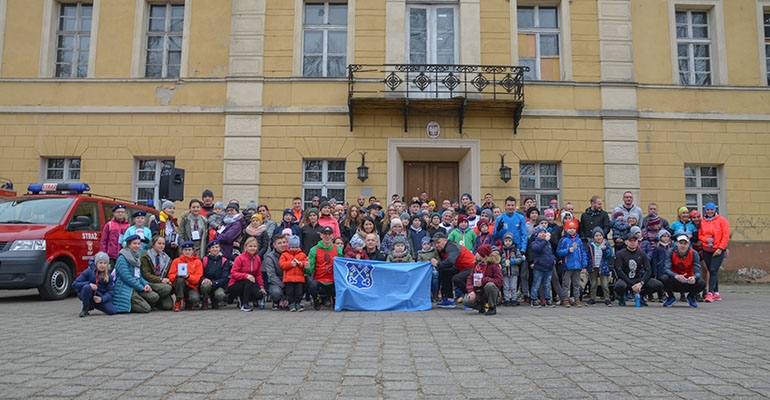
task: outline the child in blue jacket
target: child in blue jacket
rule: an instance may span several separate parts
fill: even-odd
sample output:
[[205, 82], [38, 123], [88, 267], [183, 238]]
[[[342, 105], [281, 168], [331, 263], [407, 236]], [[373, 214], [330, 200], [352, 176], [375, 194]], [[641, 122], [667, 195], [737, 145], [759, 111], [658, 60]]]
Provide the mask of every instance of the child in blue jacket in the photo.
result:
[[[564, 271], [562, 282], [564, 291], [562, 301], [562, 305], [568, 308], [573, 304], [578, 307], [582, 307], [581, 300], [581, 291], [582, 293], [580, 274], [587, 269], [588, 259], [582, 241], [577, 232], [578, 225], [576, 220], [570, 220], [565, 223], [565, 233], [559, 243], [557, 252], [557, 257], [563, 260]], [[573, 297], [569, 298], [570, 286], [572, 286]]]
[[89, 315], [90, 310], [97, 309], [108, 315], [115, 315], [116, 311], [111, 301], [114, 294], [114, 280], [110, 279], [109, 268], [109, 256], [104, 252], [98, 252], [94, 258], [94, 265], [83, 271], [73, 283], [73, 287], [78, 292], [78, 297], [82, 302], [82, 309], [79, 315], [81, 317], [85, 317]]

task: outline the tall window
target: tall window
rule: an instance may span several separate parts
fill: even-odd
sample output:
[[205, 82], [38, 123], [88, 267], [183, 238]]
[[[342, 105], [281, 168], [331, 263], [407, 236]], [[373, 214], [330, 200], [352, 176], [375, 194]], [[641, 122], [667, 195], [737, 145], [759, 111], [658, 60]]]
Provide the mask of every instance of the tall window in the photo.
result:
[[680, 84], [687, 85], [712, 85], [712, 43], [709, 22], [709, 13], [705, 11], [676, 11], [676, 24], [677, 48]]
[[159, 192], [160, 176], [170, 174], [175, 164], [174, 160], [150, 159], [145, 159], [136, 161], [135, 188], [134, 200], [139, 204], [148, 206], [159, 205]]
[[559, 200], [560, 188], [559, 164], [553, 163], [520, 163], [520, 187], [522, 202], [524, 198], [529, 197], [535, 198], [536, 202], [541, 210], [548, 208], [552, 199]]
[[45, 164], [45, 176], [44, 180], [47, 182], [79, 182], [80, 178], [81, 162], [80, 158], [49, 158], [44, 160]]
[[312, 77], [341, 77], [346, 76], [347, 27], [347, 4], [327, 2], [309, 2], [305, 3], [304, 12], [303, 35], [303, 76]]
[[56, 44], [55, 78], [83, 78], [87, 76], [92, 16], [92, 5], [80, 3], [62, 3], [59, 8], [59, 14], [57, 26]]
[[151, 78], [174, 78], [180, 76], [184, 19], [184, 5], [168, 4], [150, 4], [147, 38], [145, 76]]
[[310, 206], [312, 197], [315, 196], [325, 196], [328, 198], [345, 199], [346, 183], [345, 160], [303, 160], [303, 188], [304, 204], [306, 208]]
[[765, 54], [766, 62], [767, 80], [767, 84], [770, 85], [770, 12], [766, 12], [763, 16], [764, 26], [764, 36]]
[[530, 6], [517, 8], [519, 60], [519, 65], [530, 67], [530, 71], [525, 74], [525, 79], [536, 80], [559, 80], [561, 75], [559, 38], [560, 34], [559, 19], [557, 7]]
[[720, 205], [719, 168], [715, 166], [699, 166], [685, 166], [684, 170], [685, 180], [685, 186], [686, 206], [692, 210], [696, 209], [702, 212], [704, 204], [713, 203], [717, 206], [717, 211], [719, 211]]

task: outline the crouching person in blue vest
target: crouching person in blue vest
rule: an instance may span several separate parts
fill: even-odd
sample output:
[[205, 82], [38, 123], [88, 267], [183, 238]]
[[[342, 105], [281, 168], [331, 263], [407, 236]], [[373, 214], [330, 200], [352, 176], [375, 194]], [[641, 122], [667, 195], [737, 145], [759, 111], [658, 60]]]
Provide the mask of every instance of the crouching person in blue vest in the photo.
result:
[[94, 265], [83, 271], [73, 283], [73, 287], [78, 292], [78, 297], [82, 302], [83, 305], [79, 317], [85, 317], [89, 315], [90, 310], [96, 309], [108, 315], [113, 315], [117, 313], [112, 303], [112, 298], [114, 294], [114, 280], [110, 278], [109, 269], [109, 256], [104, 252], [98, 252], [94, 258]]

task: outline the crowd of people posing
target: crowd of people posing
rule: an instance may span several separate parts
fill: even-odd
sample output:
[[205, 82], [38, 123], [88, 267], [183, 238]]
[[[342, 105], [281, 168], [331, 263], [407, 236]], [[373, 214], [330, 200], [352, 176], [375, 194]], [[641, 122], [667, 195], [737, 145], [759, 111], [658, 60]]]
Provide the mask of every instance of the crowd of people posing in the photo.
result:
[[188, 209], [177, 218], [174, 202], [164, 201], [158, 217], [139, 211], [129, 217], [123, 204], [116, 205], [102, 233], [101, 250], [73, 284], [83, 305], [80, 316], [85, 317], [95, 308], [107, 314], [164, 310], [216, 309], [231, 304], [246, 312], [270, 303], [275, 310], [304, 311], [303, 300], [317, 310], [331, 306], [335, 295], [333, 261], [337, 257], [393, 262], [429, 261], [434, 268], [430, 295], [440, 308], [454, 308], [458, 305], [494, 316], [498, 305], [518, 306], [522, 300], [534, 307], [582, 307], [586, 295], [590, 306], [602, 300], [607, 306], [632, 300], [637, 308], [656, 298], [668, 308], [676, 302], [676, 293], [691, 306], [719, 300], [718, 273], [727, 251], [730, 225], [710, 202], [704, 206], [704, 213], [679, 207], [675, 223], [659, 217], [656, 203], [650, 203], [645, 217], [629, 191], [611, 214], [603, 210], [603, 200], [596, 195], [577, 221], [572, 203], [560, 207], [555, 199], [545, 211], [538, 208], [534, 199], [526, 198], [519, 209], [513, 196], [506, 197], [503, 208], [497, 207], [488, 192], [483, 203], [475, 204], [467, 193], [457, 201], [443, 200], [440, 207], [423, 192], [405, 204], [396, 194], [386, 206], [375, 198], [359, 196], [355, 204], [317, 197], [304, 209], [302, 199], [296, 197], [278, 220], [273, 220], [268, 206], [251, 202], [242, 210], [238, 201], [214, 202], [213, 192], [205, 190], [201, 200], [190, 200]]

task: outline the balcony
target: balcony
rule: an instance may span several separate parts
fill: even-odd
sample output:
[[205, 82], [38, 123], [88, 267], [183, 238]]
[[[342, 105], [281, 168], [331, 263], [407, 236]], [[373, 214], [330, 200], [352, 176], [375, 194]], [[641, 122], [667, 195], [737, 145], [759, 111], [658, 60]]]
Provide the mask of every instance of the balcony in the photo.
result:
[[408, 119], [410, 112], [434, 112], [457, 110], [459, 117], [459, 132], [462, 133], [465, 116], [470, 113], [483, 113], [491, 111], [510, 112], [513, 119], [514, 135], [519, 124], [524, 106], [523, 75], [530, 67], [513, 66], [467, 65], [445, 64], [350, 64], [348, 68], [348, 105], [351, 131], [353, 130], [355, 114], [366, 110], [381, 109], [395, 109], [401, 111], [404, 117], [404, 131], [408, 132]]

